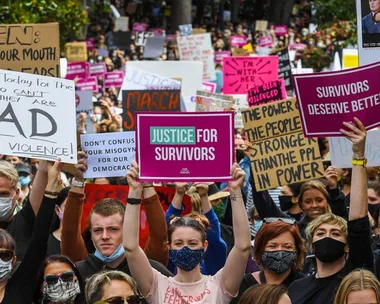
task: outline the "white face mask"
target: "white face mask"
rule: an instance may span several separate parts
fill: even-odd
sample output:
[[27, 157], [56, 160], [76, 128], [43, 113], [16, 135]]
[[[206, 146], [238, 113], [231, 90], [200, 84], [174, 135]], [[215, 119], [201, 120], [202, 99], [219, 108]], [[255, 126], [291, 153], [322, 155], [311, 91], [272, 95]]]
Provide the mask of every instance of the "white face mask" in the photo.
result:
[[4, 221], [6, 220], [12, 215], [13, 211], [12, 201], [15, 195], [15, 193], [11, 198], [5, 197], [0, 197], [0, 221]]
[[12, 269], [12, 263], [13, 259], [7, 262], [5, 262], [0, 259], [0, 283], [5, 281], [9, 279], [11, 275]]
[[74, 301], [77, 296], [80, 292], [80, 288], [79, 283], [77, 280], [70, 281], [68, 282], [64, 282], [60, 279], [59, 278], [57, 283], [51, 285], [44, 283], [43, 290], [43, 298], [50, 301], [55, 302], [63, 303], [67, 302]]

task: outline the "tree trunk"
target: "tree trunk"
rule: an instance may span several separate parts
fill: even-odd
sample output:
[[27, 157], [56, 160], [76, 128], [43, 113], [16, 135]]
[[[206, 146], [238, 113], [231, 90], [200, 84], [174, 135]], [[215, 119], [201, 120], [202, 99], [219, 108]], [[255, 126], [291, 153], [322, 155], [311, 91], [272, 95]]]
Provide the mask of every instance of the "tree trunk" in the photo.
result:
[[191, 24], [192, 22], [191, 17], [192, 1], [190, 0], [172, 0], [172, 13], [171, 11], [172, 19], [172, 29], [174, 30], [178, 30], [178, 26], [180, 25], [187, 24]]

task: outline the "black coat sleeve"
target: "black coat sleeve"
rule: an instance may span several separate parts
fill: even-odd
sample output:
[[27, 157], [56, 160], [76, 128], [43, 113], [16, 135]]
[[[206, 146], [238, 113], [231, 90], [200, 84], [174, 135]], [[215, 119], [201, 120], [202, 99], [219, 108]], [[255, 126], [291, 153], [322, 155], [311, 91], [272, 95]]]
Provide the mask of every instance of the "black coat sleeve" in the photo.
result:
[[348, 215], [346, 202], [346, 198], [344, 194], [339, 188], [333, 189], [331, 189], [327, 188], [328, 192], [330, 196], [330, 201], [329, 203], [333, 214], [340, 216], [347, 220], [348, 219]]

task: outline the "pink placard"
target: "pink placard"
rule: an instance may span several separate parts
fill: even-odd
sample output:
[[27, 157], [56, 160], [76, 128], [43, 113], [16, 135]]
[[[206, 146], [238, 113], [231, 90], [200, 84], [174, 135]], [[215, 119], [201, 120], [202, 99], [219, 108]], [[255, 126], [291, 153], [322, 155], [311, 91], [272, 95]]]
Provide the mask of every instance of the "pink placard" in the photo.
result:
[[[181, 181], [193, 182], [200, 181], [206, 182], [225, 181], [230, 180], [230, 170], [235, 158], [234, 147], [234, 112], [200, 112], [176, 113], [172, 112], [158, 113], [137, 112], [135, 117], [136, 123], [136, 160], [140, 166], [140, 179], [147, 182], [154, 181], [158, 182]], [[162, 136], [162, 132], [166, 133], [169, 129], [171, 136]]]
[[89, 65], [91, 65], [87, 62], [68, 62], [67, 66], [67, 70], [66, 79], [72, 80], [76, 78], [81, 78], [83, 79], [88, 77], [89, 75]]
[[163, 36], [163, 29], [157, 28], [152, 28], [154, 29], [149, 29], [149, 33], [150, 32], [154, 33], [154, 36]]
[[215, 63], [219, 63], [222, 62], [224, 57], [226, 57], [230, 56], [230, 51], [218, 51], [214, 53], [214, 59]]
[[87, 45], [87, 50], [90, 51], [94, 49], [94, 39], [90, 38], [86, 40], [85, 41]]
[[217, 87], [216, 83], [210, 82], [204, 82], [202, 83], [203, 87], [203, 90], [207, 92], [215, 93], [216, 91], [216, 85]]
[[293, 44], [289, 44], [289, 49], [292, 50], [304, 50], [306, 48], [306, 44], [300, 43], [291, 43]]
[[228, 94], [246, 94], [249, 88], [257, 85], [261, 85], [269, 81], [273, 81], [278, 79], [278, 66], [279, 62], [277, 56], [262, 56], [260, 57], [225, 57], [223, 60], [223, 93]]
[[263, 47], [271, 47], [273, 44], [273, 40], [271, 36], [266, 36], [264, 37], [258, 38], [257, 41], [258, 46]]
[[91, 91], [98, 92], [98, 84], [97, 77], [93, 76], [85, 79], [79, 79], [76, 83], [76, 88], [80, 91], [84, 91], [86, 90]]
[[107, 71], [107, 68], [105, 63], [103, 62], [99, 63], [91, 64], [90, 67], [90, 76], [94, 76], [98, 77], [101, 76], [102, 78]]
[[164, 40], [168, 41], [172, 40], [176, 40], [177, 36], [174, 34], [169, 34], [171, 35], [166, 35], [166, 39]]
[[247, 95], [247, 99], [250, 107], [268, 103], [274, 101], [283, 100], [287, 98], [285, 83], [284, 79], [277, 79], [279, 80], [267, 82], [262, 85], [253, 87], [248, 90]]
[[288, 32], [288, 27], [285, 25], [275, 25], [274, 27], [275, 35], [278, 36], [285, 36]]
[[147, 24], [143, 23], [134, 23], [133, 26], [133, 32], [144, 32], [147, 28]]
[[103, 84], [104, 88], [114, 87], [119, 88], [122, 86], [123, 81], [124, 77], [124, 73], [122, 72], [109, 72], [104, 75], [104, 80]]
[[355, 117], [361, 120], [366, 129], [371, 129], [380, 125], [379, 112], [380, 114], [380, 62], [360, 67], [342, 71], [293, 75], [293, 81], [298, 102], [304, 133], [306, 137], [320, 136], [343, 136], [339, 130], [343, 128], [343, 122], [353, 122]]
[[242, 36], [234, 35], [232, 36], [231, 37], [231, 43], [230, 43], [232, 47], [239, 47], [243, 46], [247, 44], [247, 38], [246, 36]]

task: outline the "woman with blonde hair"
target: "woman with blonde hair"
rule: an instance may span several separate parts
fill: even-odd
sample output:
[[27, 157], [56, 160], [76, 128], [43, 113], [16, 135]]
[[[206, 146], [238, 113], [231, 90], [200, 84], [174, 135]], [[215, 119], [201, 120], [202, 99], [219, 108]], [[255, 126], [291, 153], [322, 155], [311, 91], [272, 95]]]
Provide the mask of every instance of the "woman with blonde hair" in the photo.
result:
[[356, 269], [344, 278], [338, 289], [334, 304], [376, 304], [380, 303], [380, 283], [372, 272], [362, 269]]

